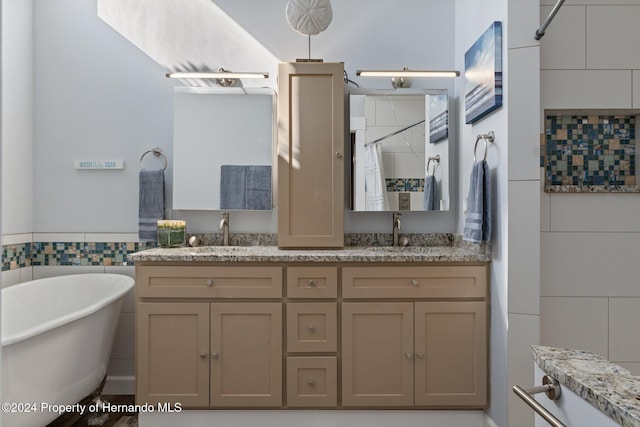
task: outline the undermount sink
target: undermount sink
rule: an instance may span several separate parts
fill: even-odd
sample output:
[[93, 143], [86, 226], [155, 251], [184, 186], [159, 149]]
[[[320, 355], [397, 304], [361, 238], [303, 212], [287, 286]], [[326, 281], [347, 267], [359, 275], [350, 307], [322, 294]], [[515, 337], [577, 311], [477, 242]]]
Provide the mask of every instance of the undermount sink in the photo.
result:
[[369, 247], [363, 247], [362, 249], [375, 252], [397, 252], [420, 253], [431, 253], [439, 249], [437, 247], [421, 246], [373, 246]]
[[242, 252], [247, 252], [250, 247], [234, 246], [201, 246], [195, 247], [188, 248], [192, 251], [196, 253], [219, 253]]

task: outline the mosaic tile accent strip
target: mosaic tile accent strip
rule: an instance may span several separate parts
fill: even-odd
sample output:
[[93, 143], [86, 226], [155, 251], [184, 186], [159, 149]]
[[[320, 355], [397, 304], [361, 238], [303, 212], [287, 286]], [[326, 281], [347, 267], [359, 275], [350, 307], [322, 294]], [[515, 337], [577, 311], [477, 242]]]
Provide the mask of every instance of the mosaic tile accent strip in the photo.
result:
[[32, 243], [24, 243], [20, 244], [3, 246], [2, 251], [2, 271], [10, 270], [14, 270], [19, 268], [30, 267], [32, 262]]
[[387, 192], [424, 192], [424, 178], [386, 178], [385, 180]]
[[545, 191], [560, 192], [632, 192], [637, 191], [640, 180], [636, 181], [636, 173], [635, 154], [636, 150], [635, 133], [635, 116], [589, 115], [546, 115], [546, 145], [543, 158], [546, 176]]
[[35, 242], [16, 245], [3, 246], [2, 271], [32, 266], [120, 266], [127, 265], [127, 256], [132, 253], [158, 246], [155, 242], [49, 242]]

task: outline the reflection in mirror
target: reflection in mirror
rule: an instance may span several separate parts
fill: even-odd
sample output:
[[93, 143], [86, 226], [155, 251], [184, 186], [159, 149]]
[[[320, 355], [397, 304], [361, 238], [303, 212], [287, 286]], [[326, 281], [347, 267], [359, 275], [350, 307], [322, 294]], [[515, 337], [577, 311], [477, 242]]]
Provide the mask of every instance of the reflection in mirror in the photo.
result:
[[404, 91], [363, 90], [352, 92], [350, 96], [350, 118], [352, 161], [351, 180], [351, 208], [355, 211], [404, 211], [449, 210], [449, 98], [446, 90], [410, 90]]
[[272, 167], [274, 123], [274, 93], [272, 89], [254, 88], [181, 88], [175, 88], [174, 99], [173, 195], [173, 210], [272, 210]]

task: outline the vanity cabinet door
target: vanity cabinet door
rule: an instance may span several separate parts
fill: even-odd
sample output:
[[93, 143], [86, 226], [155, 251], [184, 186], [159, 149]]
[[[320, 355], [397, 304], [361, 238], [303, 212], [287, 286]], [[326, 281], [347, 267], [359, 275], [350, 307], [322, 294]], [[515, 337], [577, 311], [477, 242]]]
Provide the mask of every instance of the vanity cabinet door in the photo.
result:
[[342, 402], [344, 407], [387, 406], [414, 406], [413, 355], [413, 302], [367, 302], [365, 303], [342, 303]]
[[137, 303], [137, 312], [136, 399], [137, 404], [180, 403], [185, 407], [205, 407], [209, 405], [209, 303]]
[[280, 407], [282, 402], [282, 303], [240, 303], [211, 303], [211, 407]]
[[342, 247], [344, 243], [343, 230], [344, 200], [344, 87], [342, 63], [280, 63], [278, 73], [278, 171], [278, 247]]
[[486, 333], [487, 323], [486, 302], [462, 301], [460, 302], [415, 302], [415, 406], [448, 407], [452, 406], [477, 408], [487, 406], [487, 350]]

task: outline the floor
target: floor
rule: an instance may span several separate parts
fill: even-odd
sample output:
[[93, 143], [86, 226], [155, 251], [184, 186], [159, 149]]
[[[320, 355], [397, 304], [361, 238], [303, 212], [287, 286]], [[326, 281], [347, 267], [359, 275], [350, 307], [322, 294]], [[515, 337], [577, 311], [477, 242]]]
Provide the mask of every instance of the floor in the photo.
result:
[[[107, 412], [106, 417], [98, 418], [92, 418], [90, 413], [82, 416], [76, 413], [70, 413], [64, 414], [46, 426], [48, 427], [86, 427], [95, 425], [105, 427], [138, 427], [138, 418], [137, 413], [125, 412]], [[112, 396], [106, 395], [101, 398], [114, 405], [134, 405], [134, 395], [124, 395]]]

